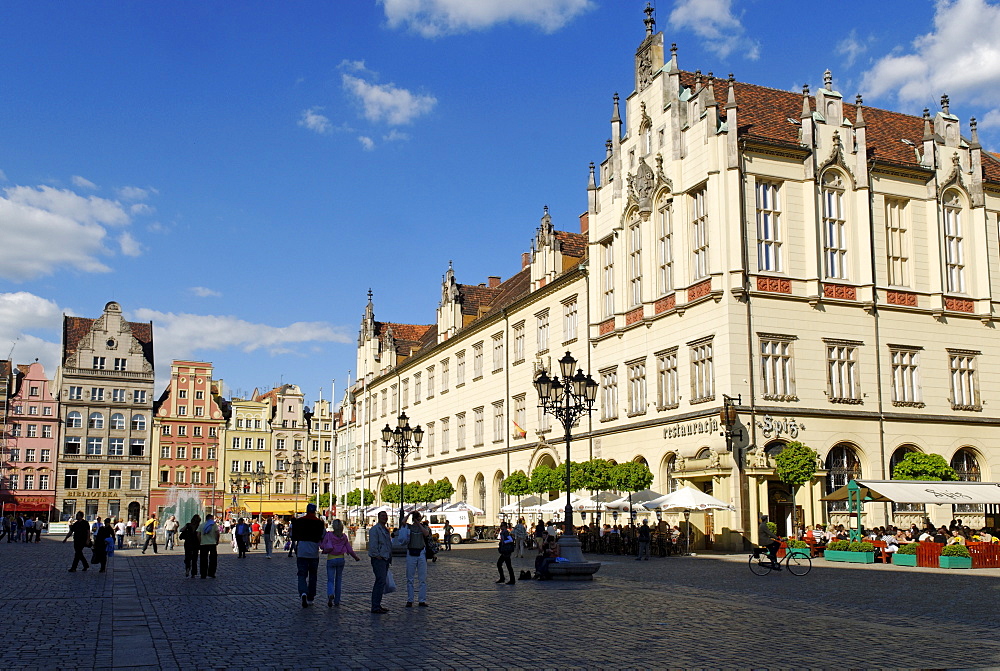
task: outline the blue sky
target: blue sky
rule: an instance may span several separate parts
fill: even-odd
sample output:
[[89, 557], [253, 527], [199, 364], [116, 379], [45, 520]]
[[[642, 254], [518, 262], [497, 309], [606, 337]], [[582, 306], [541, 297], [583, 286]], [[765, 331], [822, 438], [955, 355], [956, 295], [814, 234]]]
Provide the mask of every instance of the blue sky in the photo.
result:
[[[0, 29], [0, 358], [40, 359], [51, 373], [58, 362], [61, 314], [97, 317], [108, 300], [117, 300], [132, 320], [154, 321], [159, 388], [173, 358], [212, 360], [232, 393], [287, 382], [301, 385], [311, 402], [336, 379], [339, 393], [355, 365], [355, 341], [369, 286], [380, 321], [432, 323], [442, 275], [452, 259], [460, 283], [514, 274], [546, 204], [558, 229], [575, 230], [586, 205], [587, 164], [603, 159], [613, 93], [632, 91], [633, 53], [643, 37], [644, 0], [306, 0], [294, 3], [9, 2]], [[827, 67], [848, 100], [861, 91], [867, 105], [918, 113], [947, 93], [964, 126], [976, 115], [986, 148], [1000, 149], [1000, 5], [986, 0], [797, 3], [757, 0], [657, 0], [657, 29], [678, 46], [680, 66], [784, 89], [818, 88]]]

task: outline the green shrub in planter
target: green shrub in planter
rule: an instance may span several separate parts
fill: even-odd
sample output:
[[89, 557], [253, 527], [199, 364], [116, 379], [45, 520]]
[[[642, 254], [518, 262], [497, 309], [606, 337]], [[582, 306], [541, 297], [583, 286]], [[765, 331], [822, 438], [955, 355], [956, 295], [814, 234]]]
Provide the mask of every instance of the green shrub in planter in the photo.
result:
[[895, 554], [898, 555], [916, 555], [918, 549], [919, 543], [909, 543], [899, 547]]
[[792, 556], [809, 557], [812, 555], [807, 542], [800, 540], [790, 540], [787, 544], [787, 553], [794, 555]]
[[845, 540], [835, 540], [828, 543], [826, 547], [826, 551], [849, 551], [850, 542]]
[[808, 548], [808, 544], [804, 541], [800, 540], [790, 540], [788, 543], [788, 547], [793, 549], [800, 548]]
[[855, 541], [849, 543], [848, 551], [853, 552], [874, 552], [875, 548], [873, 544], [863, 541]]
[[958, 544], [953, 545], [947, 545], [942, 549], [941, 556], [952, 557], [964, 557], [971, 558], [971, 554], [966, 546]]
[[776, 523], [772, 522], [768, 522], [766, 523], [767, 527], [772, 534], [776, 536], [777, 534], [777, 527]]

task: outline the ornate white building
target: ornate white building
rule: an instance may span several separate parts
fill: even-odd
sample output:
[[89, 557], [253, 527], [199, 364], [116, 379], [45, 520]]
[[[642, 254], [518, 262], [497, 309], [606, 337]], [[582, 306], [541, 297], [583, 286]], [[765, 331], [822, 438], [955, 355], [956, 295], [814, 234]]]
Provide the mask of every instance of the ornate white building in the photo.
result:
[[[680, 69], [675, 45], [665, 56], [663, 37], [647, 14], [645, 35], [634, 57], [634, 91], [622, 102], [615, 93], [604, 159], [592, 168], [580, 233], [556, 231], [546, 211], [520, 274], [478, 285], [459, 285], [449, 265], [434, 325], [376, 322], [371, 298], [360, 328], [357, 382], [350, 390], [351, 429], [356, 437], [355, 482], [376, 490], [395, 479], [396, 466], [379, 442], [379, 430], [402, 410], [427, 430], [424, 448], [407, 465], [407, 481], [449, 478], [461, 497], [484, 507], [493, 520], [502, 502], [498, 485], [507, 474], [565, 458], [558, 433], [538, 413], [532, 374], [569, 350], [602, 385], [594, 416], [574, 430], [573, 459], [643, 460], [655, 474], [653, 489], [665, 492], [686, 483], [733, 503], [737, 510], [692, 518], [704, 538], [716, 547], [738, 547], [761, 511], [788, 525], [793, 504], [789, 490], [774, 474], [772, 457], [790, 439], [800, 440], [819, 452], [817, 477], [796, 496], [806, 524], [845, 521], [844, 512], [820, 497], [854, 476], [889, 480], [893, 465], [909, 450], [942, 454], [965, 479], [996, 480], [1000, 472], [999, 418], [989, 408], [1000, 401], [997, 311], [1000, 297], [1000, 157], [981, 149], [973, 118], [966, 136], [945, 95], [940, 110], [917, 117], [845, 102], [828, 70], [818, 91], [798, 94]], [[880, 505], [866, 509], [864, 524], [907, 523], [928, 514], [938, 523], [957, 516], [979, 525], [994, 512], [975, 507]], [[719, 420], [726, 395], [736, 400], [737, 424], [728, 443]]]

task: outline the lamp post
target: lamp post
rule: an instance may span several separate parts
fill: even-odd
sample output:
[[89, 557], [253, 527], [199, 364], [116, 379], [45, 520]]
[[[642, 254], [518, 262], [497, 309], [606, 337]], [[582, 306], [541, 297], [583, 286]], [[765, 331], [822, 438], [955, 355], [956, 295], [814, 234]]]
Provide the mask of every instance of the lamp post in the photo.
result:
[[544, 368], [539, 372], [533, 383], [539, 396], [539, 406], [545, 414], [550, 414], [563, 425], [566, 450], [566, 466], [565, 483], [567, 492], [564, 519], [564, 533], [559, 542], [562, 556], [573, 562], [584, 562], [580, 544], [574, 533], [571, 499], [571, 462], [570, 455], [572, 426], [582, 415], [591, 413], [597, 395], [598, 383], [580, 369], [574, 374], [577, 362], [567, 350], [565, 356], [558, 361], [562, 377], [554, 376], [550, 378]]
[[387, 423], [380, 433], [386, 449], [396, 455], [398, 461], [400, 510], [399, 521], [399, 529], [403, 524], [404, 519], [403, 510], [403, 495], [405, 460], [410, 453], [418, 449], [424, 435], [424, 431], [419, 425], [411, 429], [408, 422], [408, 418], [404, 411], [397, 417], [397, 427], [393, 430]]
[[311, 466], [310, 461], [301, 459], [301, 454], [296, 451], [295, 458], [290, 462], [291, 470], [291, 475], [294, 483], [295, 497], [295, 508], [294, 513], [297, 517], [298, 511], [298, 500], [301, 492], [298, 483], [306, 473], [306, 469]]
[[238, 494], [241, 492], [243, 484], [243, 479], [238, 476], [230, 476], [231, 494], [232, 494], [231, 505], [231, 509], [237, 508], [238, 504]]
[[257, 520], [261, 520], [264, 491], [264, 485], [268, 483], [274, 474], [270, 471], [266, 471], [263, 465], [258, 467], [256, 472], [250, 475], [248, 479], [256, 484], [258, 488], [258, 494], [260, 495]]

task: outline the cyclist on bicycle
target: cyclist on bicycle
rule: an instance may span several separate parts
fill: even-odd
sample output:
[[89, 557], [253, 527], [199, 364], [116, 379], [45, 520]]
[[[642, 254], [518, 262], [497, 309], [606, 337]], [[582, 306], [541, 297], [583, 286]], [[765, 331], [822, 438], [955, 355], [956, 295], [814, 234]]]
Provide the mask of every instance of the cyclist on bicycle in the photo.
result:
[[768, 526], [768, 516], [763, 514], [759, 516], [761, 521], [758, 530], [758, 541], [759, 545], [767, 548], [772, 570], [781, 571], [777, 558], [777, 554], [780, 547], [780, 537], [774, 534]]

